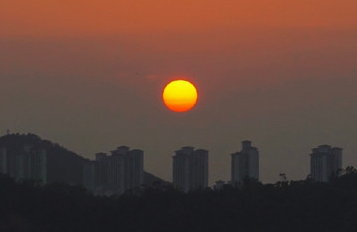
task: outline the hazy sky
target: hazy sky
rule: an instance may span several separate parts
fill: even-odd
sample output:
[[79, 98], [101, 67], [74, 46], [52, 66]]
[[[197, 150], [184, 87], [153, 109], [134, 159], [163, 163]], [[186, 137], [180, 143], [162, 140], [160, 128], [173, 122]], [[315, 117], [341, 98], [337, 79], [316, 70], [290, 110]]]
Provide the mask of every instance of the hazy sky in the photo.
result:
[[[189, 0], [134, 0], [75, 0], [69, 1], [49, 0], [1, 0], [0, 23], [0, 130], [23, 133], [31, 132], [57, 143], [88, 158], [93, 158], [96, 152], [109, 152], [121, 144], [145, 150], [145, 169], [167, 180], [172, 180], [172, 154], [181, 147], [189, 145], [209, 150], [210, 184], [219, 179], [230, 180], [230, 154], [241, 149], [241, 140], [249, 139], [259, 149], [261, 179], [264, 183], [278, 181], [278, 174], [284, 172], [289, 179], [303, 179], [309, 174], [309, 159], [310, 149], [321, 144], [343, 147], [343, 164], [357, 166], [357, 17], [355, 0], [245, 0], [241, 1]], [[176, 77], [184, 77], [196, 84], [199, 94], [198, 106], [186, 113], [174, 113], [165, 108], [161, 96], [164, 85]]]

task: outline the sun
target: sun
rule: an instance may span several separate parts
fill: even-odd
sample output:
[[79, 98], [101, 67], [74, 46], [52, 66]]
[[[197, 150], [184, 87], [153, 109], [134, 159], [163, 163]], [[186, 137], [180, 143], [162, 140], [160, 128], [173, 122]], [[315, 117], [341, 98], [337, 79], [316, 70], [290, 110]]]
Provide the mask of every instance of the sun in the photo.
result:
[[196, 88], [191, 82], [184, 80], [175, 80], [168, 83], [164, 89], [162, 96], [165, 104], [170, 110], [177, 112], [184, 112], [189, 110], [193, 108], [195, 105], [197, 101], [198, 96]]

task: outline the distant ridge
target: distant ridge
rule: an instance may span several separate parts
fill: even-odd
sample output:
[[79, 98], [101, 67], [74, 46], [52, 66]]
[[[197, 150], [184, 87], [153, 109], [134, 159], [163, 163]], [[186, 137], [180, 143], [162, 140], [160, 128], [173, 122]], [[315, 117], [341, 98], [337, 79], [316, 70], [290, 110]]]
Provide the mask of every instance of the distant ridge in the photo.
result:
[[147, 186], [152, 186], [156, 184], [157, 183], [165, 184], [169, 184], [169, 182], [165, 181], [162, 179], [152, 174], [145, 171], [144, 172], [144, 185]]
[[[42, 139], [38, 135], [30, 133], [26, 134], [21, 134], [18, 133], [14, 134], [8, 134], [0, 137], [0, 149], [6, 148], [7, 152], [11, 156], [21, 153], [25, 147], [29, 147], [32, 149], [38, 149], [42, 148], [46, 149], [48, 157], [51, 157], [52, 162], [49, 162], [47, 170], [49, 178], [47, 182], [62, 182], [70, 184], [78, 184], [83, 185], [83, 162], [90, 160], [75, 153], [56, 143], [50, 142], [52, 141]], [[148, 187], [160, 182], [161, 183], [169, 183], [148, 172], [144, 171], [144, 185]]]

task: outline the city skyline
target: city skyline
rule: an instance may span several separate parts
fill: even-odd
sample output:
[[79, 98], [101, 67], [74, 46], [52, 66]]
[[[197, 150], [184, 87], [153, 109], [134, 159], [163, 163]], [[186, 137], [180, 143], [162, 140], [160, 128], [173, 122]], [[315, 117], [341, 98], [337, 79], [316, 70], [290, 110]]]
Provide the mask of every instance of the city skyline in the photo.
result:
[[[230, 180], [230, 154], [238, 149], [239, 142], [246, 139], [254, 142], [261, 152], [261, 180], [264, 184], [279, 181], [279, 173], [286, 173], [288, 179], [304, 179], [309, 172], [309, 158], [304, 155], [318, 144], [336, 144], [344, 148], [344, 162], [357, 167], [357, 123], [357, 91], [357, 28], [357, 2], [348, 0], [300, 1], [280, 1], [270, 0], [240, 1], [228, 0], [223, 3], [215, 0], [179, 1], [158, 0], [153, 3], [147, 0], [127, 1], [74, 0], [65, 4], [49, 1], [3, 0], [0, 15], [0, 107], [3, 113], [0, 118], [0, 135], [8, 129], [14, 133], [34, 133], [57, 142], [87, 158], [91, 158], [96, 153], [121, 144], [145, 150], [145, 166], [148, 171], [171, 181], [171, 157], [176, 149], [183, 146], [201, 147], [210, 151], [209, 178], [211, 185], [215, 179]], [[197, 87], [198, 97], [195, 107], [185, 113], [176, 113], [167, 109], [161, 98], [165, 85], [176, 79], [186, 79]]]
[[[45, 184], [55, 181], [80, 184], [97, 195], [121, 194], [128, 190], [143, 186], [149, 186], [144, 176], [145, 171], [144, 162], [144, 151], [140, 149], [131, 149], [127, 146], [122, 145], [111, 151], [109, 155], [103, 152], [95, 153], [95, 159], [85, 158], [63, 147], [41, 138], [33, 134], [8, 134], [1, 137], [2, 141], [0, 145], [0, 173], [8, 174], [17, 180], [30, 179], [41, 182]], [[246, 177], [260, 181], [260, 171], [259, 152], [257, 148], [252, 146], [252, 141], [245, 140], [241, 142], [242, 147], [240, 152], [231, 153], [231, 178], [226, 180], [218, 179], [209, 181], [209, 151], [201, 148], [196, 149], [187, 145], [175, 151], [172, 161], [172, 180], [162, 180], [160, 176], [155, 178], [163, 182], [169, 181], [179, 190], [186, 192], [207, 187], [220, 188], [226, 183], [240, 186]], [[342, 148], [324, 144], [312, 149], [312, 153], [306, 156], [310, 156], [310, 171], [302, 180], [310, 178], [320, 182], [326, 182], [332, 177], [341, 175], [345, 167], [342, 166]], [[67, 154], [61, 155], [61, 150], [70, 153], [70, 158]], [[279, 176], [283, 175], [287, 178], [287, 173], [279, 173]], [[59, 162], [62, 166], [55, 164]], [[288, 178], [287, 180], [295, 180]]]
[[181, 232], [185, 231], [228, 232], [350, 231], [357, 227], [357, 90], [357, 0], [223, 0], [153, 0], [82, 0], [60, 1], [36, 0], [0, 0], [0, 214], [0, 231], [33, 231], [60, 232], [64, 231]]

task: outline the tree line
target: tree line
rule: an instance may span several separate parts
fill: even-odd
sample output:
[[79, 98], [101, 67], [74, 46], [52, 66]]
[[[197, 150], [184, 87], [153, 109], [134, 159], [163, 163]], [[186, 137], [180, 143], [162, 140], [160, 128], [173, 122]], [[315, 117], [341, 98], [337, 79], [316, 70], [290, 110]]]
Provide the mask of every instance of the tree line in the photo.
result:
[[101, 197], [93, 195], [82, 187], [58, 183], [52, 183], [45, 185], [30, 181], [16, 182], [6, 175], [0, 174], [0, 231], [9, 232], [25, 232], [29, 231], [44, 232], [113, 232], [212, 232], [315, 232], [319, 231], [332, 232], [357, 231], [357, 171], [352, 167], [348, 167], [342, 176], [334, 176], [328, 183], [316, 182], [309, 178], [299, 181], [289, 181], [286, 177], [274, 184], [264, 184], [247, 178], [240, 187], [225, 185], [220, 189], [212, 189], [208, 188], [190, 192], [186, 194], [176, 190], [170, 184], [157, 182], [150, 187], [131, 190], [120, 196]]

